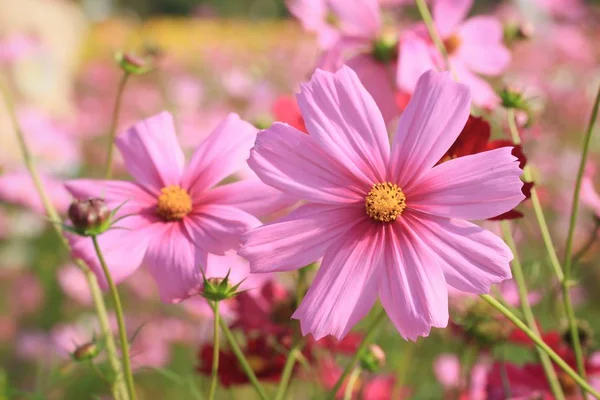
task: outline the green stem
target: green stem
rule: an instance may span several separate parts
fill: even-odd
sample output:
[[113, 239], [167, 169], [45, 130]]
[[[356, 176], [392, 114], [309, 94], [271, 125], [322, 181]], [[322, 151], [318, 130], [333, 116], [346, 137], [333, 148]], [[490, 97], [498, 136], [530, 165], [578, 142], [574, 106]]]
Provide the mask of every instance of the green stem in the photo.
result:
[[275, 398], [275, 400], [283, 400], [285, 396], [291, 377], [293, 370], [299, 355], [302, 342], [300, 341], [295, 344], [292, 348], [289, 353], [284, 367], [280, 384], [279, 384]]
[[213, 400], [215, 393], [217, 385], [218, 378], [219, 358], [219, 323], [220, 319], [219, 308], [219, 301], [215, 301], [213, 307], [214, 317], [213, 334], [214, 332], [213, 347], [213, 356], [212, 369], [211, 382], [209, 394], [209, 400]]
[[221, 318], [220, 323], [221, 328], [225, 335], [232, 350], [236, 356], [242, 368], [246, 374], [257, 393], [262, 400], [267, 400], [267, 396], [264, 390], [258, 380], [247, 360], [228, 327], [226, 322]]
[[[508, 221], [501, 221], [501, 228], [504, 239], [514, 256], [512, 263], [512, 267], [513, 277], [518, 289], [521, 307], [525, 321], [529, 327], [538, 337], [540, 334], [536, 324], [535, 318], [528, 299], [528, 293], [522, 267], [512, 235]], [[538, 348], [538, 355], [550, 387], [555, 399], [560, 400], [565, 398], [558, 378], [548, 355]]]
[[[41, 200], [47, 216], [52, 223], [51, 225], [60, 239], [61, 243], [66, 250], [71, 254], [69, 243], [63, 235], [61, 222], [61, 218], [47, 195], [43, 184], [40, 179], [34, 162], [17, 119], [13, 103], [9, 94], [4, 85], [0, 85], [4, 101], [17, 138], [24, 162], [36, 190]], [[85, 263], [79, 259], [73, 260], [83, 272], [88, 283], [102, 332], [105, 339], [108, 358], [116, 378], [114, 384], [110, 389], [115, 399], [126, 398], [126, 394], [121, 377], [121, 373], [117, 355], [115, 343], [110, 328], [108, 316], [103, 298], [95, 276]]]
[[451, 71], [451, 69], [448, 54], [445, 46], [440, 36], [437, 31], [436, 27], [431, 14], [425, 0], [415, 0], [416, 5], [419, 11], [421, 17], [427, 28], [429, 35], [437, 49], [441, 53], [444, 60], [446, 70]]
[[105, 164], [105, 179], [110, 179], [112, 175], [112, 169], [114, 149], [114, 140], [116, 135], [116, 131], [118, 127], [118, 121], [122, 98], [126, 84], [130, 75], [128, 72], [124, 72], [122, 76], [119, 84], [116, 98], [112, 116], [111, 123], [109, 130], [109, 139], [107, 152], [107, 156]]
[[97, 237], [92, 235], [92, 239], [97, 256], [101, 265], [112, 296], [118, 325], [122, 357], [122, 362], [128, 394], [130, 400], [135, 400], [136, 396], [129, 351], [129, 344], [124, 320], [123, 311], [119, 295], [98, 243]]
[[494, 298], [488, 295], [481, 295], [479, 296], [499, 311], [521, 330], [541, 349], [552, 359], [552, 361], [568, 375], [587, 392], [597, 399], [600, 399], [600, 392], [597, 391], [592, 387], [555, 352], [537, 335], [509, 310]]
[[355, 385], [361, 373], [361, 369], [360, 367], [356, 367], [352, 372], [348, 380], [348, 382], [344, 392], [344, 400], [350, 400], [352, 399], [353, 391]]
[[581, 186], [586, 166], [591, 139], [600, 106], [600, 89], [599, 87], [585, 135], [584, 139], [580, 164], [575, 183], [569, 229], [565, 248], [564, 263], [564, 278], [562, 282], [563, 294], [563, 298], [569, 325], [571, 339], [576, 358], [578, 370], [581, 376], [585, 378], [585, 364], [579, 336], [578, 328], [569, 291], [572, 267], [572, 248], [579, 207]]
[[352, 371], [362, 355], [363, 352], [376, 334], [377, 329], [376, 329], [383, 320], [386, 314], [383, 308], [375, 318], [368, 329], [366, 334], [349, 364], [346, 367], [336, 383], [329, 393], [327, 399], [331, 400], [335, 399], [336, 395], [343, 383], [346, 378]]
[[[564, 281], [564, 276], [560, 262], [558, 259], [556, 250], [551, 237], [549, 230], [537, 191], [535, 185], [531, 190], [531, 200], [538, 223], [549, 259], [556, 275], [560, 282]], [[514, 109], [508, 109], [507, 112], [508, 123], [512, 139], [515, 145], [520, 145], [521, 141], [516, 122]], [[533, 178], [530, 165], [528, 163], [523, 170], [523, 176], [526, 182], [532, 182]]]

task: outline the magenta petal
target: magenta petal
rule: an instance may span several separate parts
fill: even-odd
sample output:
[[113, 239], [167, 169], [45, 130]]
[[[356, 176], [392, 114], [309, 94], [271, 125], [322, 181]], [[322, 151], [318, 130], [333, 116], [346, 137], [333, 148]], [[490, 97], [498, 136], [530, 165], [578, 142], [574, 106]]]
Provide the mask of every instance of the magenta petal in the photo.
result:
[[198, 197], [206, 190], [214, 186], [243, 167], [256, 138], [257, 129], [252, 125], [244, 121], [236, 114], [229, 114], [227, 118], [218, 125], [213, 131], [201, 144], [195, 152], [184, 174], [181, 185], [188, 190], [194, 199]]
[[437, 166], [424, 175], [415, 185], [406, 191], [408, 208], [443, 217], [474, 220], [491, 218], [513, 209], [525, 198], [521, 190], [523, 184], [520, 178], [522, 171], [519, 167], [519, 161], [512, 153], [513, 147], [505, 147], [459, 158], [445, 162]]
[[380, 226], [367, 222], [339, 237], [327, 250], [318, 272], [301, 304], [292, 317], [300, 321], [302, 333], [306, 335], [310, 333], [318, 340], [327, 335], [333, 335], [339, 339], [343, 338], [357, 322], [367, 314], [375, 302], [377, 297], [379, 276], [378, 267], [381, 255], [384, 251], [383, 231]]
[[149, 244], [144, 261], [157, 284], [161, 300], [165, 303], [177, 303], [199, 292], [203, 282], [201, 270], [201, 266], [196, 264], [197, 260], [202, 258], [195, 253], [203, 251], [196, 247], [187, 233], [183, 223], [163, 223], [161, 229], [155, 233]]
[[511, 278], [510, 261], [514, 258], [507, 245], [495, 234], [467, 221], [461, 220], [455, 220], [419, 214], [415, 216], [410, 216], [410, 225], [422, 241], [436, 253], [447, 282], [451, 286], [461, 291], [470, 293], [479, 294], [489, 293], [490, 286]]
[[138, 214], [156, 206], [157, 202], [156, 197], [150, 194], [135, 183], [124, 181], [112, 181], [85, 179], [68, 180], [65, 184], [66, 189], [70, 192], [73, 197], [77, 199], [102, 198], [106, 203], [109, 208], [113, 209], [117, 207], [122, 206], [119, 210], [119, 215], [132, 214]]
[[221, 255], [228, 250], [237, 250], [241, 244], [241, 236], [250, 229], [259, 226], [261, 223], [257, 218], [241, 210], [230, 206], [211, 204], [202, 206], [184, 219], [184, 224], [195, 245], [206, 252]]
[[468, 86], [454, 82], [448, 72], [439, 72], [429, 71], [422, 75], [418, 82], [414, 93], [406, 108], [400, 117], [399, 124], [392, 146], [391, 167], [391, 181], [396, 182], [403, 188], [408, 186], [416, 179], [431, 169], [440, 159], [454, 142], [464, 127], [470, 112], [470, 98]]
[[353, 227], [357, 222], [365, 219], [364, 208], [359, 206], [353, 207], [338, 207], [327, 205], [309, 204], [300, 207], [284, 217], [272, 223], [264, 225], [249, 232], [244, 236], [244, 243], [238, 254], [250, 261], [250, 270], [255, 273], [293, 270], [307, 265], [321, 258], [332, 241]]
[[301, 92], [296, 96], [309, 133], [320, 143], [324, 150], [346, 167], [356, 176], [371, 182], [381, 182], [385, 177], [385, 171], [389, 156], [389, 144], [386, 126], [380, 111], [372, 97], [363, 86], [356, 74], [351, 68], [344, 66], [334, 74], [317, 69], [309, 82], [301, 85]]
[[364, 195], [370, 188], [372, 184], [367, 181], [363, 182], [352, 176], [344, 167], [323, 150], [314, 138], [295, 129], [286, 124], [275, 123], [268, 129], [259, 133], [255, 146], [252, 150], [248, 164], [263, 182], [288, 194], [296, 196], [301, 199], [322, 203], [352, 203], [364, 201]]
[[435, 0], [433, 7], [433, 16], [438, 32], [443, 39], [453, 34], [460, 23], [467, 17], [468, 13], [472, 6], [474, 0]]
[[422, 74], [431, 69], [435, 70], [436, 67], [429, 44], [419, 35], [415, 32], [411, 31], [406, 31], [400, 39], [399, 58], [396, 76], [397, 83], [400, 89], [409, 93], [413, 93], [417, 83]]
[[122, 134], [117, 137], [115, 141], [123, 157], [128, 172], [135, 178], [136, 182], [152, 193], [157, 194], [162, 187], [179, 184], [183, 172], [185, 159], [177, 139], [172, 115], [167, 112], [162, 112], [135, 124]]
[[231, 206], [239, 209], [257, 217], [265, 216], [290, 206], [297, 202], [297, 198], [285, 194], [270, 186], [266, 185], [257, 179], [249, 179], [225, 185], [214, 188], [208, 191], [201, 201], [215, 204]]
[[[153, 236], [153, 232], [160, 224], [149, 220], [145, 217], [135, 215], [123, 219], [117, 225], [118, 229], [111, 229], [98, 237], [99, 246], [102, 252], [114, 282], [119, 283], [132, 274], [140, 265], [145, 255], [148, 244]], [[105, 290], [108, 288], [106, 279], [93, 245], [92, 238], [84, 237], [67, 234], [73, 257], [82, 259], [92, 270], [95, 274], [101, 287]]]
[[458, 49], [456, 56], [462, 60], [472, 71], [487, 75], [499, 75], [509, 66], [511, 58], [510, 51], [504, 46], [503, 39], [503, 29], [501, 24], [496, 18], [487, 16], [479, 16], [467, 20], [460, 28], [460, 35], [462, 42]]
[[401, 220], [400, 223], [390, 225], [387, 232], [387, 241], [382, 262], [383, 270], [380, 277], [380, 299], [388, 315], [403, 338], [414, 341], [420, 336], [428, 336], [432, 327], [442, 328], [447, 326], [448, 320], [448, 297], [447, 284], [435, 253], [422, 242], [406, 221]]

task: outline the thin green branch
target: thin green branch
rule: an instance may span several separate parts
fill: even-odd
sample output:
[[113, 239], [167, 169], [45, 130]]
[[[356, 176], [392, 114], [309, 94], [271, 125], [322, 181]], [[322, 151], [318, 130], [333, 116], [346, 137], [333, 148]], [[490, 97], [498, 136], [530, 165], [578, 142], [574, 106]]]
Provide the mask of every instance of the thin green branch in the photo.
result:
[[220, 356], [219, 349], [219, 323], [220, 319], [219, 308], [219, 301], [215, 301], [212, 307], [214, 315], [213, 334], [213, 356], [212, 367], [211, 382], [209, 394], [209, 400], [213, 400], [216, 390], [218, 379], [219, 357]]
[[111, 123], [109, 130], [109, 139], [107, 151], [107, 156], [105, 164], [105, 179], [110, 179], [112, 175], [112, 169], [114, 150], [114, 140], [116, 135], [116, 131], [118, 127], [118, 121], [121, 105], [123, 95], [125, 87], [127, 83], [130, 73], [125, 71], [122, 76], [119, 84], [116, 98], [112, 116]]

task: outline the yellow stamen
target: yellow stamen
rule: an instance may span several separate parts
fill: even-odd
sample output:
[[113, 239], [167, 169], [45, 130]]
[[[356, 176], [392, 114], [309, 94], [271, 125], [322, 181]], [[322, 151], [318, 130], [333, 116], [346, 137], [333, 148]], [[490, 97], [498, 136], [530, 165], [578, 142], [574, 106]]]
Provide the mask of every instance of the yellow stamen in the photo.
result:
[[157, 213], [165, 220], [169, 221], [180, 220], [192, 211], [192, 202], [191, 198], [185, 189], [182, 188], [178, 185], [171, 185], [161, 189], [161, 193], [158, 198]]
[[451, 55], [455, 53], [458, 49], [462, 43], [462, 39], [456, 34], [454, 34], [449, 37], [443, 41], [443, 43], [445, 47], [448, 54]]
[[388, 182], [375, 184], [372, 188], [365, 199], [366, 214], [376, 221], [383, 222], [391, 222], [396, 220], [406, 207], [406, 198], [401, 189], [395, 184]]

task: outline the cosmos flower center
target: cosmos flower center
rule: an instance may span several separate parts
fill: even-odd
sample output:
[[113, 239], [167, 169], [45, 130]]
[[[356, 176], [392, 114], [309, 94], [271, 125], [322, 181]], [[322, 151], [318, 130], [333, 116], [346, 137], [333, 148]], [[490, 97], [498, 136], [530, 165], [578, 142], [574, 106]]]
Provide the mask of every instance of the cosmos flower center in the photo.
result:
[[161, 189], [161, 193], [158, 198], [157, 213], [165, 220], [169, 221], [180, 220], [192, 211], [192, 201], [190, 196], [186, 190], [177, 185], [170, 185]]
[[376, 221], [383, 222], [394, 222], [406, 207], [406, 198], [401, 188], [396, 185], [389, 182], [378, 183], [373, 186], [365, 198], [365, 202], [366, 212], [369, 217]]
[[462, 43], [462, 39], [456, 34], [454, 34], [447, 38], [443, 41], [444, 47], [445, 47], [448, 54], [451, 55], [455, 53]]

